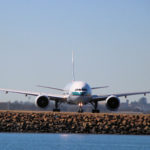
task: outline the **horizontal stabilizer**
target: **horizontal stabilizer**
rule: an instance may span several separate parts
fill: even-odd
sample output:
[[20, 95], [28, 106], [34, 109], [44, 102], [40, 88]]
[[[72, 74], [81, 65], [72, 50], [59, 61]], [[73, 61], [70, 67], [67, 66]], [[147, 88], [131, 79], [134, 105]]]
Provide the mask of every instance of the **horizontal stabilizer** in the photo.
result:
[[108, 88], [110, 86], [103, 86], [101, 87], [95, 87], [91, 88], [92, 90], [104, 88]]
[[56, 88], [47, 86], [37, 85], [37, 87], [39, 87], [51, 89], [61, 91], [66, 91], [64, 89]]

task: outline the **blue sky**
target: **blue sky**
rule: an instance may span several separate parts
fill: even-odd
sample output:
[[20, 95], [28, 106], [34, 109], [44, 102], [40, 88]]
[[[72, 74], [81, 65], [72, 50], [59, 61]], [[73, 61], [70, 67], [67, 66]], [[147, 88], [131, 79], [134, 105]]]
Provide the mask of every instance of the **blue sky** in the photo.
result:
[[[75, 0], [77, 1], [69, 0], [29, 0], [25, 1], [13, 0], [15, 1], [7, 0], [5, 1], [0, 1], [0, 66], [1, 70], [0, 79], [0, 87], [24, 90], [40, 91], [52, 93], [56, 93], [55, 91], [42, 89], [37, 88], [35, 85], [39, 84], [52, 86], [62, 88], [69, 82], [72, 80], [72, 73], [71, 56], [72, 50], [74, 50], [75, 56], [75, 69], [76, 79], [86, 81], [92, 86], [97, 86], [110, 85], [110, 89], [97, 90], [96, 93], [100, 94], [137, 91], [150, 90], [150, 6], [150, 0], [112, 0]], [[1, 94], [1, 99], [6, 100], [27, 99], [14, 94], [7, 95]], [[134, 100], [138, 97], [130, 97], [129, 100]], [[150, 103], [150, 96], [148, 96], [149, 101]]]

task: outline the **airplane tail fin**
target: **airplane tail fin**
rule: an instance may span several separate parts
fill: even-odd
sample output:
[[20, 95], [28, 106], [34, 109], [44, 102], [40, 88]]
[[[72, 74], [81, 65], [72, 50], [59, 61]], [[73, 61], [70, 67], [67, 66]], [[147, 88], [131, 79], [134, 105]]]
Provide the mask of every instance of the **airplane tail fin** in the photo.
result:
[[75, 77], [74, 68], [74, 52], [72, 50], [72, 71], [73, 81], [75, 81]]

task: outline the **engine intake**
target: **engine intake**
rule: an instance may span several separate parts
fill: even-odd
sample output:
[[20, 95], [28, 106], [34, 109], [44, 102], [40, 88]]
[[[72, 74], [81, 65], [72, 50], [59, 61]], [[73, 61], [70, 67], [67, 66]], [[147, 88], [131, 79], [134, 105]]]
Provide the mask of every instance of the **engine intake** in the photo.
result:
[[38, 107], [42, 108], [46, 108], [49, 104], [49, 98], [48, 97], [44, 95], [41, 95], [37, 97], [35, 102]]
[[118, 109], [120, 105], [120, 99], [118, 97], [114, 96], [111, 96], [107, 98], [106, 101], [106, 106], [109, 110], [114, 111]]

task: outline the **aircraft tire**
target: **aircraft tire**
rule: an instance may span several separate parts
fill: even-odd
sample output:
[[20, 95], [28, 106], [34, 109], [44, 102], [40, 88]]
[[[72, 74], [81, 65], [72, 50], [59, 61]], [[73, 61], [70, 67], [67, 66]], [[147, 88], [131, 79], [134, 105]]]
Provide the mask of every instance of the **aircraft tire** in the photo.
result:
[[98, 113], [101, 112], [97, 109], [94, 109], [93, 108], [92, 113]]
[[53, 112], [60, 112], [60, 109], [53, 109]]
[[84, 112], [83, 109], [81, 109], [77, 112], [79, 113], [83, 113]]

